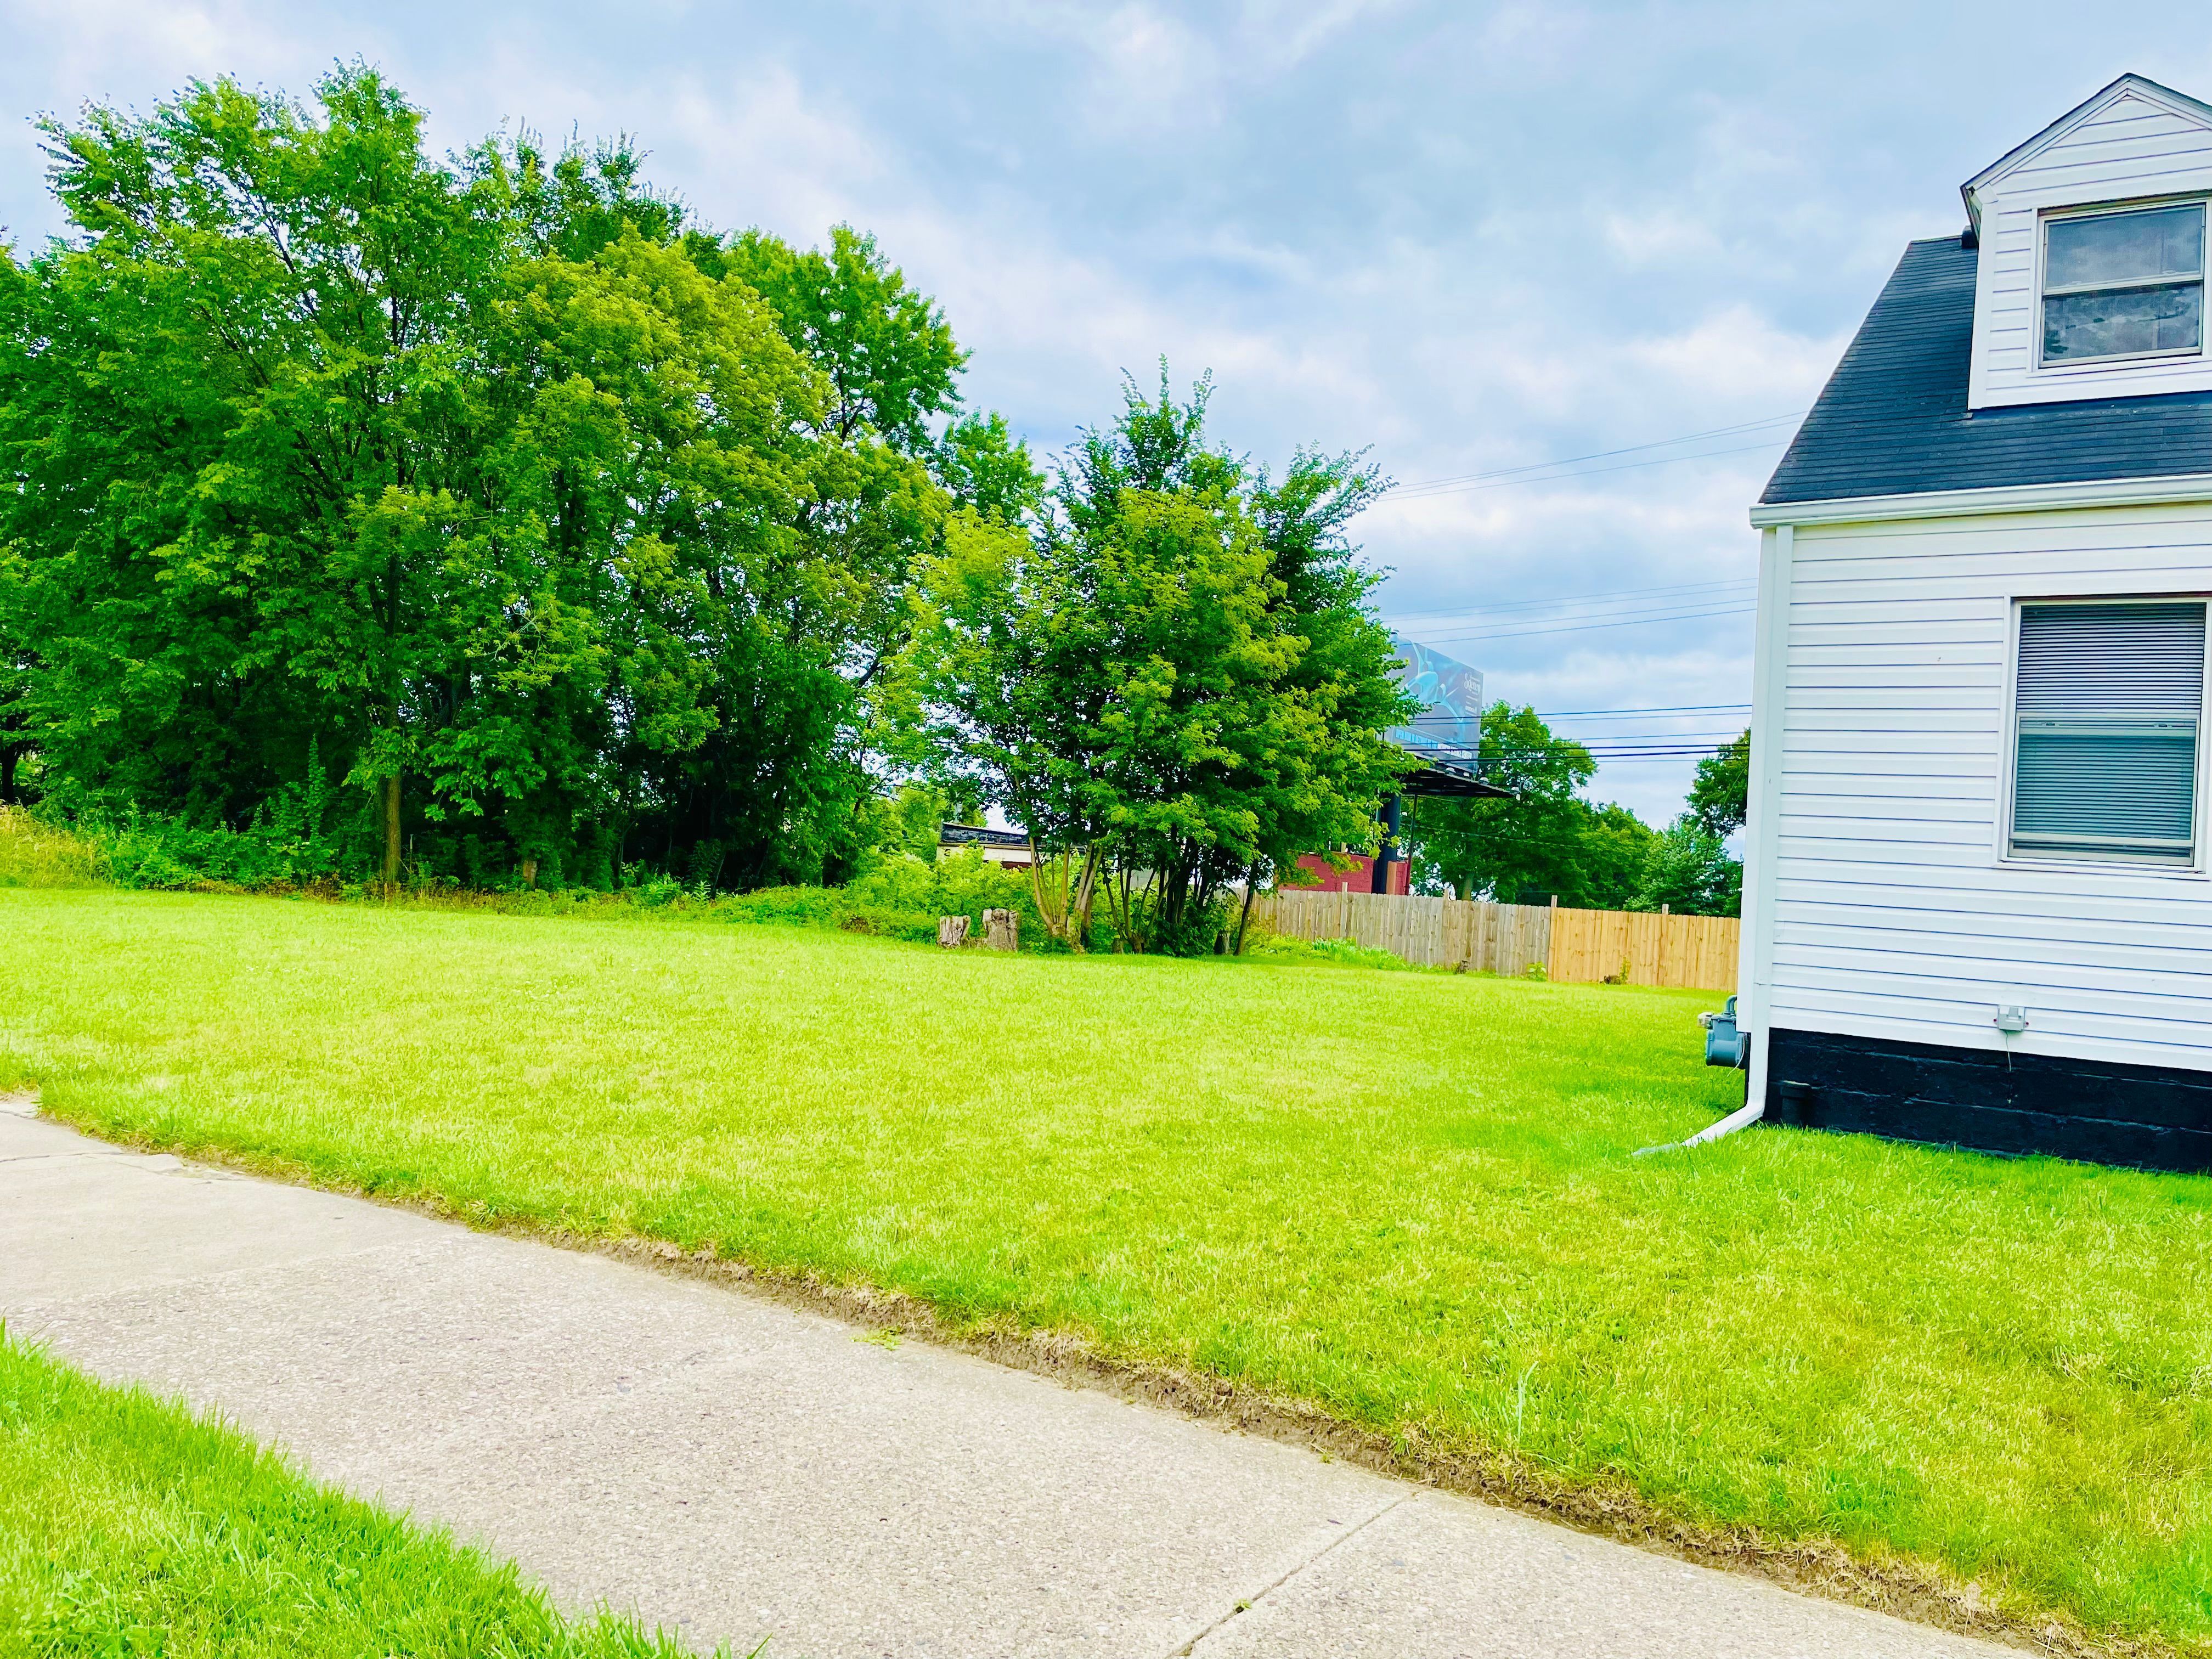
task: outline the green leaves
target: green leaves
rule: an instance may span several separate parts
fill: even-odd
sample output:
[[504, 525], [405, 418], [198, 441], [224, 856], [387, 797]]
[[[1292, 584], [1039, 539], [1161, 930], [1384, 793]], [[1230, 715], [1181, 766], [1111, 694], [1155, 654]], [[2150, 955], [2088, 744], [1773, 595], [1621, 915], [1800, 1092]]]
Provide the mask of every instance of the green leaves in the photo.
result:
[[947, 774], [975, 781], [1048, 851], [1102, 848], [1117, 867], [1110, 897], [1123, 938], [1211, 943], [1212, 927], [1200, 924], [1220, 888], [1339, 842], [1372, 843], [1376, 800], [1407, 763], [1379, 734], [1408, 712], [1386, 635], [1363, 605], [1374, 579], [1358, 569], [1340, 527], [1374, 487], [1353, 459], [1300, 455], [1282, 486], [1207, 444], [1202, 426], [1207, 383], [1185, 405], [1129, 392], [1121, 421], [1071, 450], [1036, 533], [1024, 536], [1006, 515], [969, 511], [947, 526], [945, 552], [926, 568], [915, 642], [903, 664], [911, 704]]
[[[45, 129], [55, 188], [79, 231], [23, 265], [0, 264], [0, 728], [10, 768], [34, 744], [42, 781], [66, 805], [150, 809], [240, 827], [321, 757], [349, 784], [349, 859], [413, 857], [476, 880], [561, 853], [605, 874], [637, 836], [669, 863], [712, 862], [734, 884], [821, 874], [872, 787], [859, 754], [883, 665], [902, 641], [913, 565], [939, 548], [951, 498], [932, 470], [1001, 518], [1034, 510], [1034, 471], [995, 416], [939, 432], [963, 360], [939, 310], [848, 227], [805, 255], [756, 233], [726, 241], [686, 225], [681, 205], [652, 190], [627, 143], [548, 153], [528, 134], [436, 166], [422, 151], [421, 114], [374, 71], [355, 64], [328, 76], [307, 105], [223, 82], [196, 82], [143, 118], [103, 107]], [[369, 799], [398, 778], [402, 811], [372, 817]]]
[[933, 447], [928, 422], [959, 405], [956, 379], [966, 360], [935, 303], [912, 289], [878, 250], [873, 238], [842, 223], [832, 229], [830, 248], [801, 252], [756, 229], [717, 249], [696, 251], [704, 268], [737, 278], [766, 299], [793, 346], [815, 364], [830, 383], [823, 429], [842, 443], [868, 434], [908, 456], [924, 453]]
[[1716, 753], [1698, 761], [1688, 800], [1689, 811], [1698, 825], [1710, 836], [1723, 839], [1744, 826], [1747, 819], [1750, 765], [1750, 732], [1748, 728]]

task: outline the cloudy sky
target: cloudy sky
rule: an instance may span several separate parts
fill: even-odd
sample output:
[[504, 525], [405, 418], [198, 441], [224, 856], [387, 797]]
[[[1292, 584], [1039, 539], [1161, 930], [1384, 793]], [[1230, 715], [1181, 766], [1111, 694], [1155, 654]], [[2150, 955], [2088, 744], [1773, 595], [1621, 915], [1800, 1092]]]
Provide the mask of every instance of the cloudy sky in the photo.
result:
[[1367, 446], [1403, 488], [1364, 522], [1369, 557], [1394, 572], [1381, 597], [1394, 623], [1486, 671], [1490, 694], [1531, 703], [1607, 752], [1596, 791], [1662, 821], [1678, 808], [1692, 762], [1632, 751], [1694, 744], [1744, 723], [1755, 546], [1744, 511], [1907, 239], [1958, 228], [1960, 181], [2125, 70], [2212, 96], [2212, 34], [2108, 14], [2109, 42], [2059, 4], [1778, 4], [1053, 3], [583, 5], [0, 0], [0, 222], [20, 246], [58, 232], [29, 118], [101, 99], [143, 107], [191, 77], [221, 74], [301, 92], [336, 58], [371, 60], [430, 112], [434, 142], [454, 148], [504, 123], [639, 138], [653, 176], [719, 228], [758, 225], [805, 243], [840, 220], [872, 230], [973, 350], [967, 391], [1049, 453], [1115, 409], [1121, 374], [1216, 374], [1218, 434], [1258, 457]]

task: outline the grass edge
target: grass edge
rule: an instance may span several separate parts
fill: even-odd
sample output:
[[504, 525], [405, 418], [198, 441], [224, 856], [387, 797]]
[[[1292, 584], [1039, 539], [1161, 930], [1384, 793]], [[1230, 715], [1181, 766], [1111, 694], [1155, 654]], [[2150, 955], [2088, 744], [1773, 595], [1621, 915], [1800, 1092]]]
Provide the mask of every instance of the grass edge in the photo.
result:
[[1165, 1410], [1214, 1428], [1267, 1438], [1411, 1483], [1533, 1516], [1688, 1563], [1759, 1577], [1781, 1588], [1966, 1636], [2069, 1659], [2203, 1659], [2212, 1647], [2091, 1629], [2075, 1614], [2012, 1586], [1993, 1599], [1948, 1567], [1904, 1553], [1870, 1558], [1832, 1538], [1777, 1542], [1753, 1528], [1694, 1521], [1641, 1495], [1620, 1479], [1571, 1480], [1504, 1449], [1462, 1449], [1428, 1443], [1418, 1427], [1395, 1432], [1352, 1423], [1315, 1402], [1212, 1374], [1109, 1353], [1081, 1332], [1024, 1326], [1008, 1316], [962, 1323], [915, 1293], [746, 1261], [742, 1255], [697, 1253], [640, 1233], [610, 1237], [514, 1216], [488, 1217], [434, 1194], [371, 1191], [293, 1159], [133, 1133], [115, 1135], [40, 1103], [37, 1116], [114, 1146], [173, 1155], [220, 1169], [375, 1203], [480, 1232], [620, 1261], [833, 1319], [870, 1334], [908, 1337], [1056, 1382]]

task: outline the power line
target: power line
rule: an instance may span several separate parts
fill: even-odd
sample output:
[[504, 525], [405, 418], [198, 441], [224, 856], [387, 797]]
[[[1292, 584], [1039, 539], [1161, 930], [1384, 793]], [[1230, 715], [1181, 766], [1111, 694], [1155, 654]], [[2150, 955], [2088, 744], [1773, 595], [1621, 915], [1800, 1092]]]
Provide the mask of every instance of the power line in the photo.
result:
[[1447, 643], [1522, 628], [1585, 622], [1602, 622], [1622, 617], [1662, 621], [1678, 614], [1718, 606], [1746, 610], [1755, 609], [1754, 595], [1717, 593], [1673, 600], [1609, 605], [1581, 610], [1508, 615], [1496, 619], [1500, 627], [1491, 627], [1484, 619], [1471, 619], [1462, 626], [1474, 629], [1476, 632], [1432, 635], [1413, 641], [1425, 645]]
[[1455, 618], [1469, 618], [1520, 611], [1575, 606], [1607, 606], [1631, 600], [1658, 603], [1670, 597], [1683, 599], [1724, 589], [1737, 589], [1757, 585], [1755, 575], [1701, 582], [1545, 599], [1508, 601], [1427, 612], [1396, 613], [1398, 618], [1436, 617], [1444, 619], [1430, 625], [1449, 626]]
[[[1623, 743], [1615, 746], [1597, 743], [1575, 744], [1594, 758], [1665, 757], [1686, 754], [1705, 755], [1728, 746], [1726, 743], [1706, 742], [1676, 744]], [[1425, 748], [1418, 752], [1447, 759], [1478, 760], [1548, 756], [1558, 752], [1556, 748], [1492, 748], [1486, 757], [1473, 745], [1454, 749]]]
[[1555, 460], [1417, 482], [1400, 487], [1402, 493], [1416, 493], [1482, 482], [1648, 450], [1741, 434], [1799, 417], [1808, 411], [1800, 410], [1672, 438]]
[[1415, 493], [1391, 492], [1401, 499], [1424, 500], [1452, 494], [1480, 492], [1525, 483], [1568, 481], [1627, 470], [1634, 470], [1694, 459], [1714, 459], [1772, 449], [1784, 446], [1788, 440], [1778, 439], [1761, 443], [1680, 456], [1674, 456], [1532, 477], [1499, 478], [1491, 482], [1437, 487]]
[[1558, 625], [1502, 629], [1447, 637], [1425, 643], [1465, 643], [1502, 638], [1534, 636], [1566, 632], [1597, 631], [1608, 629], [1729, 616], [1749, 615], [1756, 610], [1753, 605], [1745, 604], [1716, 609], [1689, 611], [1612, 621], [1600, 620], [1570, 620]]
[[1753, 705], [1744, 703], [1726, 705], [1673, 706], [1667, 707], [1610, 709], [1587, 711], [1538, 711], [1540, 718], [1551, 719], [1577, 718], [1605, 715], [1703, 713], [1749, 711]]

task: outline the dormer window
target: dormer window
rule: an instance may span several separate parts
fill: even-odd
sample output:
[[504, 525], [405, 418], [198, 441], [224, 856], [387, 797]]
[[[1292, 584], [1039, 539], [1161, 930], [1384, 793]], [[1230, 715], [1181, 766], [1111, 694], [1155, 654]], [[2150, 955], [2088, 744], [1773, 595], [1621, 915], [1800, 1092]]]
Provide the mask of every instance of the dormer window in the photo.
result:
[[2048, 216], [2044, 221], [2041, 362], [2046, 365], [2110, 359], [2200, 353], [2203, 342], [2204, 203], [2145, 209]]

